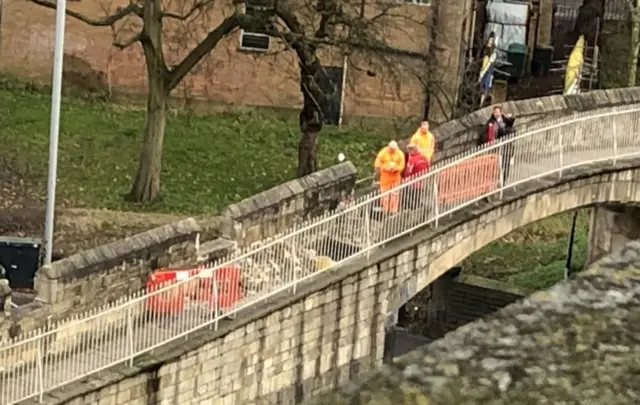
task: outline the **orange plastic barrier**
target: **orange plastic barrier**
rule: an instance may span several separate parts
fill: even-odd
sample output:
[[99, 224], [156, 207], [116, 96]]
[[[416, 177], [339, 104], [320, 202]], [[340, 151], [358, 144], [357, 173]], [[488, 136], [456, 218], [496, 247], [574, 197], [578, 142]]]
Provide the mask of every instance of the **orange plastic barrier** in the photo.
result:
[[[147, 310], [160, 314], [173, 313], [182, 311], [185, 307], [185, 290], [183, 286], [171, 289], [167, 291], [152, 295], [146, 301], [146, 306]], [[151, 293], [169, 285], [176, 283], [180, 279], [188, 277], [191, 270], [183, 270], [164, 269], [155, 271], [150, 274], [146, 284], [146, 289], [147, 293]]]
[[243, 298], [241, 287], [241, 273], [240, 269], [234, 266], [223, 267], [216, 270], [215, 277], [218, 288], [218, 304], [219, 308], [230, 308], [238, 301]]
[[[146, 307], [149, 311], [160, 314], [174, 313], [183, 311], [188, 304], [206, 304], [213, 310], [216, 306], [216, 296], [217, 298], [217, 307], [221, 309], [232, 307], [235, 303], [243, 297], [241, 287], [241, 270], [235, 266], [224, 267], [213, 270], [206, 270], [202, 266], [195, 269], [191, 268], [183, 269], [164, 269], [155, 271], [150, 274], [146, 287], [148, 293], [155, 291], [174, 283], [202, 273], [202, 277], [179, 287], [153, 295], [146, 300]], [[214, 293], [214, 286], [218, 288]]]
[[463, 200], [469, 200], [494, 190], [498, 187], [499, 181], [499, 162], [497, 154], [491, 154], [465, 160], [459, 163], [438, 173], [436, 179], [438, 186], [438, 201], [441, 203]]

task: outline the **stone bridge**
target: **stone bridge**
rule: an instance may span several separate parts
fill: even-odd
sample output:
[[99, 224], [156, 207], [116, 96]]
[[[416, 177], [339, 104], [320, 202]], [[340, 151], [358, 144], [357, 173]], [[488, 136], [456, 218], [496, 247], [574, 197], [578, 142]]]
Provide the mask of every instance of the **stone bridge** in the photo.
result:
[[[235, 315], [233, 320], [223, 320], [206, 312], [186, 313], [167, 318], [139, 321], [146, 303], [141, 297], [96, 317], [67, 325], [64, 331], [53, 331], [2, 351], [0, 357], [5, 373], [0, 375], [1, 403], [94, 404], [178, 403], [183, 404], [246, 404], [255, 403], [294, 404], [313, 394], [335, 386], [382, 362], [387, 317], [415, 294], [469, 254], [525, 224], [574, 208], [613, 203], [624, 206], [640, 203], [640, 107], [634, 105], [620, 111], [600, 111], [553, 124], [463, 156], [413, 181], [427, 183], [422, 198], [430, 203], [378, 221], [369, 214], [382, 196], [376, 196], [262, 245], [260, 251], [240, 255], [235, 262], [252, 278], [242, 283], [246, 296], [255, 298], [223, 315]], [[478, 179], [473, 172], [458, 169], [478, 157], [500, 158], [509, 154], [515, 159], [505, 182], [500, 175], [495, 188], [459, 201], [439, 201], [437, 196], [439, 174], [447, 172], [462, 186]], [[296, 256], [324, 246], [326, 255], [339, 262], [311, 270]], [[269, 294], [251, 289], [257, 278], [270, 287]], [[339, 239], [342, 245], [319, 243], [327, 238]], [[284, 275], [291, 273], [298, 279], [288, 285]], [[36, 392], [34, 400], [18, 401]], [[33, 357], [10, 357], [11, 353]]]

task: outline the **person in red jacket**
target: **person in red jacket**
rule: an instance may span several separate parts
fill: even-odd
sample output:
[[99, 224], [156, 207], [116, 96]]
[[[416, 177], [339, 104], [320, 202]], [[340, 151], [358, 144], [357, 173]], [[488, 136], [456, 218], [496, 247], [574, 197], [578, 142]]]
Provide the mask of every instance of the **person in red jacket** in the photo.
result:
[[[411, 181], [410, 178], [420, 176], [426, 173], [430, 166], [430, 162], [420, 150], [416, 146], [411, 144], [407, 146], [408, 151], [406, 164], [403, 174], [403, 178], [407, 181]], [[424, 181], [417, 181], [406, 188], [406, 204], [409, 208], [414, 209], [421, 205], [422, 201], [424, 198]]]

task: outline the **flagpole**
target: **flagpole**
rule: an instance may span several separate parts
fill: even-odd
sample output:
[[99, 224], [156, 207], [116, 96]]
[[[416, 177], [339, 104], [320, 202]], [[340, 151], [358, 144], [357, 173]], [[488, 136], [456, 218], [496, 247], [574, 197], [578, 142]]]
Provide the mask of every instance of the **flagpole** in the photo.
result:
[[64, 49], [65, 18], [66, 12], [66, 0], [57, 0], [56, 15], [54, 60], [52, 84], [50, 134], [48, 179], [47, 186], [47, 197], [45, 217], [45, 248], [44, 265], [49, 265], [52, 260], [52, 253], [54, 226], [55, 204], [57, 172], [58, 148], [61, 95]]

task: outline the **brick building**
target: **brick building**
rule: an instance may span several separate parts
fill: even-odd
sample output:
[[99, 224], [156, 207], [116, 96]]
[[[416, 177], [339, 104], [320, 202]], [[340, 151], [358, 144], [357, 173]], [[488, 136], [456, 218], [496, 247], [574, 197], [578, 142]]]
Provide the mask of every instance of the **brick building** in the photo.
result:
[[[202, 61], [173, 94], [231, 104], [260, 105], [296, 108], [301, 104], [296, 56], [277, 41], [238, 31], [223, 40], [206, 59]], [[342, 110], [345, 116], [399, 116], [422, 115], [425, 99], [424, 80], [419, 80], [425, 73], [419, 62], [411, 61], [411, 68], [400, 68], [392, 72], [368, 60], [347, 57], [339, 52], [325, 52], [322, 58], [327, 74], [336, 89], [334, 110]], [[474, 0], [449, 0], [434, 6], [427, 0], [405, 0], [406, 4], [400, 4], [384, 30], [384, 35], [394, 46], [412, 52], [426, 54], [432, 34], [432, 16], [436, 13], [436, 23], [447, 30], [439, 36], [438, 59], [442, 59], [438, 79], [444, 93], [456, 94], [464, 38], [471, 30], [471, 10]], [[79, 81], [91, 81], [94, 85], [127, 91], [144, 92], [146, 76], [141, 48], [137, 43], [124, 51], [112, 47], [113, 35], [111, 28], [96, 28], [68, 17], [65, 40], [65, 74], [67, 79], [74, 77]], [[50, 78], [54, 39], [54, 11], [19, 0], [3, 0], [1, 21], [0, 68], [33, 77]], [[195, 42], [194, 38], [201, 38], [207, 27], [214, 27], [230, 10], [221, 9], [209, 13], [206, 19], [196, 20], [187, 27], [175, 25], [168, 29], [165, 44], [168, 63], [178, 60]], [[104, 16], [105, 3], [98, 0], [77, 0], [68, 2], [68, 8], [93, 17]]]

